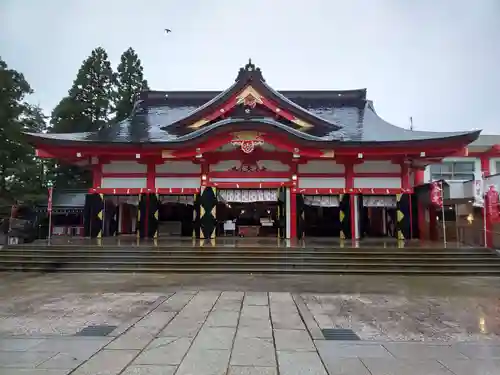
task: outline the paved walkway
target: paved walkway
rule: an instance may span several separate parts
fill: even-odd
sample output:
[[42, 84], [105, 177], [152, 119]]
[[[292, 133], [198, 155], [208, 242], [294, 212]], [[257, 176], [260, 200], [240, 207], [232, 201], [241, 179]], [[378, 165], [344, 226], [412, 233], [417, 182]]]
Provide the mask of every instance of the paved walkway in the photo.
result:
[[[500, 331], [499, 296], [500, 278], [319, 276], [92, 274], [18, 274], [0, 274], [0, 375], [88, 375], [149, 374], [202, 375], [206, 374], [349, 375], [500, 375]], [[359, 341], [325, 341], [322, 329], [350, 328], [360, 337]]]
[[[218, 374], [243, 375], [263, 374], [268, 375], [328, 374], [335, 375], [498, 375], [500, 371], [500, 340], [495, 336], [482, 343], [437, 341], [431, 343], [365, 339], [360, 341], [328, 341], [323, 338], [320, 328], [332, 324], [330, 307], [338, 305], [338, 301], [328, 299], [336, 296], [297, 295], [286, 292], [181, 291], [152, 298], [148, 295], [128, 293], [120, 296], [132, 304], [134, 317], [124, 321], [118, 310], [113, 314], [113, 306], [120, 294], [103, 296], [112, 315], [111, 323], [121, 322], [106, 337], [74, 336], [80, 329], [100, 320], [87, 311], [87, 321], [78, 321], [78, 312], [69, 310], [68, 314], [75, 317], [65, 335], [41, 334], [13, 336], [3, 335], [0, 339], [0, 374], [5, 375], [95, 375], [99, 374], [198, 375]], [[71, 304], [71, 298], [80, 298], [74, 295], [66, 295], [67, 303]], [[99, 312], [99, 306], [87, 305], [89, 309]], [[51, 309], [51, 304], [45, 304], [44, 309]]]

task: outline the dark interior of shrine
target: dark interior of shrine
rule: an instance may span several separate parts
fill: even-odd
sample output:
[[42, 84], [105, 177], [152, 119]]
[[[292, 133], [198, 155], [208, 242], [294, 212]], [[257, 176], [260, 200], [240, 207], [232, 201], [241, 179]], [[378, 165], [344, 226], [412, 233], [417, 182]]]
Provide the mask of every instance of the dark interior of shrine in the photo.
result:
[[305, 224], [305, 235], [308, 237], [340, 237], [340, 211], [339, 207], [322, 207], [320, 206], [304, 205]]
[[[276, 220], [278, 212], [278, 206], [277, 202], [251, 202], [239, 203], [241, 202], [223, 203], [219, 202], [217, 206], [217, 218], [219, 235], [238, 235], [246, 237], [261, 236], [276, 236], [278, 231]], [[233, 222], [234, 226], [229, 223]]]

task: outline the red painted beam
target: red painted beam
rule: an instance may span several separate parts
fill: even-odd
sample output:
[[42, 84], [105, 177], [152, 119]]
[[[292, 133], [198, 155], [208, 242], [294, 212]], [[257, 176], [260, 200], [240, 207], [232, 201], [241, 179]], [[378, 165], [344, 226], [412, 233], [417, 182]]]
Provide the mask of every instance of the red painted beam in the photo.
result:
[[155, 173], [155, 177], [172, 178], [183, 178], [196, 177], [200, 177], [202, 173]]
[[406, 193], [414, 193], [412, 188], [407, 189], [397, 188], [317, 188], [292, 188], [292, 192], [301, 194], [312, 195], [326, 195], [349, 194], [378, 195], [392, 195]]
[[235, 150], [226, 152], [216, 152], [204, 153], [203, 158], [210, 164], [215, 164], [221, 161], [232, 160], [243, 160], [248, 162], [264, 160], [276, 160], [281, 162], [284, 164], [290, 164], [292, 161], [292, 154], [288, 152], [266, 151], [261, 148], [256, 148], [252, 153], [248, 154], [243, 153], [240, 149]]
[[[399, 172], [352, 172], [352, 178], [396, 178], [394, 177], [401, 178], [401, 173]], [[297, 177], [308, 178], [342, 178], [347, 177], [347, 173], [299, 173]]]
[[208, 181], [206, 186], [212, 186], [216, 187], [220, 189], [265, 189], [278, 188], [282, 186], [291, 186], [291, 182], [233, 182], [223, 182], [219, 183]]
[[344, 173], [298, 173], [298, 177], [301, 178], [342, 178], [346, 177], [346, 174]]
[[200, 189], [198, 188], [156, 188], [158, 189], [136, 188], [129, 189], [125, 188], [91, 188], [88, 193], [99, 193], [113, 195], [136, 195], [144, 193], [156, 193], [164, 195], [187, 195], [199, 193]]
[[208, 174], [208, 178], [286, 178], [291, 179], [291, 173], [288, 171], [283, 172], [273, 171], [248, 172], [227, 171], [213, 171]]
[[136, 178], [147, 177], [149, 173], [135, 172], [111, 172], [113, 173], [105, 172], [107, 173], [102, 173], [102, 177], [113, 178]]

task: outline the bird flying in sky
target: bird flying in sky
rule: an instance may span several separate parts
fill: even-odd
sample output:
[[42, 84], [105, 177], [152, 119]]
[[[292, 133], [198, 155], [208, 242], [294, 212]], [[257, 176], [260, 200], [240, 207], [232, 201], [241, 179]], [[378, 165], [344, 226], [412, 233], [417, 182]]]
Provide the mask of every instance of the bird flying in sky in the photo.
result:
[[165, 33], [167, 34], [172, 32], [171, 29], [166, 28], [165, 30], [164, 28]]

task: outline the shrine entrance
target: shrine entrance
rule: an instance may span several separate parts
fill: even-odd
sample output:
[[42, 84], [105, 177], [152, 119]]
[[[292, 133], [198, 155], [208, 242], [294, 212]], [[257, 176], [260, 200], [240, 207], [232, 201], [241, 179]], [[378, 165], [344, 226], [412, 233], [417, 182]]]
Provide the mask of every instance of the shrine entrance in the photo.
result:
[[158, 220], [158, 237], [179, 236], [192, 236], [193, 230], [193, 219], [194, 197], [193, 195], [159, 195]]
[[341, 229], [340, 217], [339, 198], [338, 196], [330, 195], [303, 195], [304, 233], [306, 237], [339, 237]]
[[279, 219], [284, 213], [280, 206], [278, 189], [227, 189], [218, 191], [217, 218], [217, 230], [218, 236], [262, 237], [275, 237], [279, 235], [282, 220]]
[[382, 196], [368, 195], [359, 200], [360, 206], [359, 224], [361, 237], [373, 237], [377, 238], [384, 237], [396, 237], [396, 196]]

